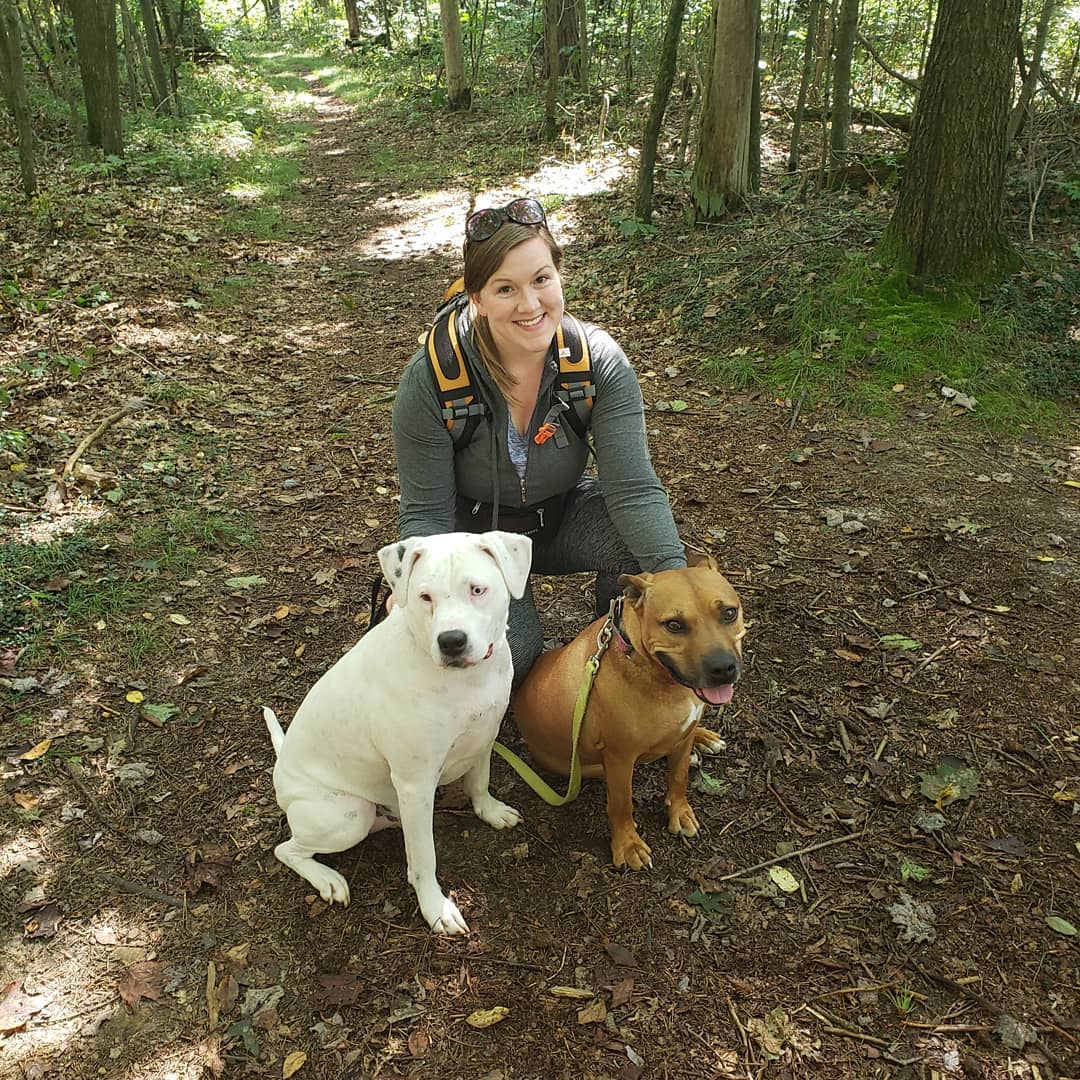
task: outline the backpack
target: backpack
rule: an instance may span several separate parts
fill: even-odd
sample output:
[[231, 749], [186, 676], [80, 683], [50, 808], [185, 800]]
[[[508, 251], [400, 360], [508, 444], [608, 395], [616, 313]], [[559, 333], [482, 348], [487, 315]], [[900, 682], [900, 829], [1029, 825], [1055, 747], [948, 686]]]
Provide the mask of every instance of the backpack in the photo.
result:
[[[458, 278], [448, 289], [425, 340], [425, 349], [433, 372], [447, 430], [452, 434], [455, 453], [469, 444], [481, 419], [491, 411], [474, 386], [457, 332], [457, 316], [467, 301], [462, 278]], [[558, 385], [554, 392], [556, 402], [533, 438], [538, 445], [555, 436], [559, 419], [563, 418], [580, 439], [586, 440], [596, 392], [589, 349], [584, 328], [576, 318], [565, 313], [556, 333], [559, 368]]]

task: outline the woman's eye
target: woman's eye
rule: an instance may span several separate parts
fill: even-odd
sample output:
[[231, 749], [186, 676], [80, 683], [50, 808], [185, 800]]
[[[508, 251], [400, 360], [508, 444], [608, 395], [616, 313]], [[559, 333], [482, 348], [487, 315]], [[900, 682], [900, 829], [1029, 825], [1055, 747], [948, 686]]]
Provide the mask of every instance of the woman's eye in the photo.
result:
[[474, 597], [479, 597], [485, 595], [488, 590], [485, 586], [475, 585], [471, 587], [471, 592]]
[[728, 607], [722, 610], [721, 617], [723, 622], [728, 623], [734, 622], [738, 616], [738, 609], [734, 607]]
[[680, 633], [684, 631], [685, 627], [684, 623], [678, 619], [670, 619], [665, 622], [665, 627], [672, 633]]

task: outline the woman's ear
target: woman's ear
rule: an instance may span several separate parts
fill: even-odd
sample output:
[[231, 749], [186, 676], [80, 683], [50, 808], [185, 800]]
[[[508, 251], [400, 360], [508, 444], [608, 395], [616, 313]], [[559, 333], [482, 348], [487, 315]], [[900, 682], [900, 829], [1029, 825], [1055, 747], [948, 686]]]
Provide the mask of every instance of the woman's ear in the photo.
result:
[[479, 293], [469, 293], [468, 296], [470, 307], [470, 312], [473, 317], [487, 317], [482, 306]]

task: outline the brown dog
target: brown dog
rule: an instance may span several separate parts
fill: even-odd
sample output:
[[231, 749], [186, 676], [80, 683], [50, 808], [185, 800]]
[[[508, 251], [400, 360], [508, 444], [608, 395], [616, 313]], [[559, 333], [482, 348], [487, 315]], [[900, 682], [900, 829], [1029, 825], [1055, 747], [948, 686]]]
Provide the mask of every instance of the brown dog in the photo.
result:
[[[710, 560], [708, 564], [654, 574], [624, 575], [610, 644], [601, 660], [584, 717], [578, 748], [583, 777], [605, 778], [613, 863], [636, 870], [652, 865], [650, 847], [639, 837], [633, 817], [632, 776], [635, 764], [666, 757], [668, 832], [693, 837], [700, 828], [686, 797], [690, 757], [695, 745], [713, 753], [724, 745], [716, 734], [697, 726], [706, 706], [729, 703], [742, 668], [743, 611], [739, 595]], [[606, 619], [598, 619], [565, 647], [542, 654], [512, 699], [513, 716], [537, 763], [551, 771], [568, 776], [570, 769], [573, 712], [589, 657], [594, 653]]]

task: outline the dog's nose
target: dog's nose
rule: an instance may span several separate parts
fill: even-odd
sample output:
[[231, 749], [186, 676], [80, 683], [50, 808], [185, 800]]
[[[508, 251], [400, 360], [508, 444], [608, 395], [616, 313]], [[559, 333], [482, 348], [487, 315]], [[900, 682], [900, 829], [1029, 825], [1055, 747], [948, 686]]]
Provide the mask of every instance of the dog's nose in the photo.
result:
[[468, 642], [467, 634], [460, 630], [440, 632], [437, 637], [437, 643], [441, 654], [449, 658], [455, 658], [460, 656], [465, 652]]
[[732, 683], [737, 680], [739, 673], [738, 661], [733, 653], [724, 650], [712, 653], [705, 659], [703, 666], [707, 681], [706, 685], [715, 686]]

